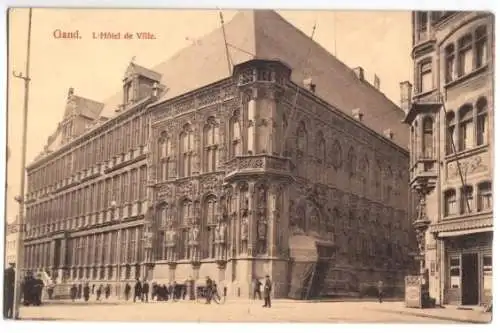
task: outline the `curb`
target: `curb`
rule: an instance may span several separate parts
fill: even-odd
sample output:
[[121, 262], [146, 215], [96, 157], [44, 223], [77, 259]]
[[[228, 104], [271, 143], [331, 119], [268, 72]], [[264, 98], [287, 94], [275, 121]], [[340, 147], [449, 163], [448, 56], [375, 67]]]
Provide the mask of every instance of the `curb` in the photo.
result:
[[403, 315], [414, 316], [416, 317], [429, 318], [441, 320], [452, 321], [464, 323], [475, 324], [490, 324], [492, 319], [488, 321], [477, 320], [473, 319], [463, 319], [436, 315], [423, 313], [408, 312], [408, 311], [393, 310], [377, 309], [369, 308], [370, 310], [378, 312], [393, 313]]

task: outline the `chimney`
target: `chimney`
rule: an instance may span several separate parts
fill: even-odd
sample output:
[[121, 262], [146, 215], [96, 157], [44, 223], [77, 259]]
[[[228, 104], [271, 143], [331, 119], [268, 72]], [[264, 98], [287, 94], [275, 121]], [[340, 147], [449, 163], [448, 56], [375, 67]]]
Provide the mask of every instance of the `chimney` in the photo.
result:
[[380, 79], [375, 73], [374, 78], [374, 84], [373, 84], [376, 89], [379, 90], [380, 90]]
[[353, 69], [353, 70], [355, 74], [358, 78], [359, 80], [364, 81], [364, 69], [361, 67], [357, 67]]
[[359, 108], [355, 109], [353, 109], [352, 112], [352, 117], [361, 122], [363, 117], [363, 113], [361, 112]]
[[158, 82], [154, 82], [152, 89], [152, 93], [153, 97], [158, 97], [159, 93], [159, 86]]
[[408, 81], [403, 81], [405, 82], [400, 82], [400, 106], [402, 110], [407, 114], [410, 109], [412, 97], [412, 84]]
[[394, 134], [390, 128], [385, 130], [384, 131], [384, 136], [389, 139], [392, 140], [394, 136]]
[[68, 90], [67, 98], [70, 99], [74, 94], [74, 88], [70, 87]]
[[309, 78], [304, 79], [303, 82], [304, 87], [313, 93], [315, 93], [316, 85], [315, 83], [314, 85], [312, 78], [309, 77]]

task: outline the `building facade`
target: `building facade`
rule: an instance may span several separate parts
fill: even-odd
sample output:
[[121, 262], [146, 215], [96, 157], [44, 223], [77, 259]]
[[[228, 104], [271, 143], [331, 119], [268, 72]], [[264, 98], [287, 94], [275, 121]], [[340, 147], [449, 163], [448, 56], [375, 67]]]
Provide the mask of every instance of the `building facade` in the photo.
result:
[[[67, 112], [43, 155], [28, 167], [27, 209], [29, 228], [25, 245], [26, 268], [48, 269], [63, 283], [107, 281], [120, 286], [139, 277], [159, 282], [198, 283], [208, 275], [226, 287], [231, 296], [250, 297], [252, 279], [270, 275], [274, 283], [274, 296], [309, 297], [322, 295], [359, 293], [361, 288], [382, 279], [391, 284], [401, 283], [414, 242], [409, 215], [407, 130], [400, 120], [405, 113], [366, 80], [362, 68], [350, 69], [272, 11], [245, 11], [226, 24], [225, 37], [219, 29], [152, 70], [130, 63], [118, 97], [102, 104], [69, 93]], [[296, 56], [310, 54], [310, 63], [306, 68]], [[225, 38], [231, 41], [232, 49], [223, 48]], [[226, 59], [229, 55], [233, 67], [228, 71]], [[297, 45], [302, 45], [300, 53], [292, 52]]]
[[423, 266], [421, 270], [427, 274], [430, 295], [442, 304], [478, 305], [491, 301], [492, 273], [493, 206], [492, 195], [493, 153], [493, 82], [494, 18], [491, 13], [477, 12], [414, 12], [413, 17], [413, 57], [415, 72], [415, 85], [412, 97], [412, 87], [408, 82], [402, 83], [402, 108], [408, 111], [405, 120], [411, 127], [411, 146], [410, 169], [411, 187], [420, 196], [420, 204], [414, 223], [418, 235]]
[[16, 225], [17, 219], [16, 217], [15, 223], [7, 223], [5, 230], [5, 256], [4, 261], [5, 259], [4, 266], [7, 267], [11, 263], [16, 263], [16, 257], [18, 230], [18, 226]]

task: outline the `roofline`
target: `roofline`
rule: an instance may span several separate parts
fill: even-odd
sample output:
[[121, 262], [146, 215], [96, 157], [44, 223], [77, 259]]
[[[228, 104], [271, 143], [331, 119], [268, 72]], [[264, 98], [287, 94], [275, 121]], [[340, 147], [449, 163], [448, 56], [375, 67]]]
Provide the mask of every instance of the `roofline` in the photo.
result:
[[[38, 167], [49, 159], [54, 157], [59, 154], [63, 153], [65, 150], [74, 145], [77, 145], [87, 137], [92, 135], [96, 132], [109, 125], [114, 121], [118, 121], [118, 119], [123, 118], [125, 114], [129, 114], [133, 109], [134, 111], [153, 97], [149, 96], [137, 102], [138, 103], [133, 104], [128, 108], [118, 114], [117, 116], [109, 118], [101, 124], [86, 131], [76, 138], [66, 143], [57, 149], [41, 158], [32, 162], [26, 167], [26, 171], [28, 172]], [[100, 115], [99, 117], [94, 120], [100, 120]], [[54, 134], [57, 130], [53, 132]]]
[[335, 112], [348, 121], [365, 130], [369, 132], [387, 143], [394, 146], [399, 150], [400, 150], [405, 154], [409, 154], [409, 150], [408, 150], [374, 130], [363, 123], [355, 120], [344, 112], [339, 108], [327, 102], [320, 97], [316, 95], [292, 81], [289, 82], [296, 87], [293, 88], [299, 88], [301, 92], [305, 92], [308, 96], [319, 101], [330, 109]]

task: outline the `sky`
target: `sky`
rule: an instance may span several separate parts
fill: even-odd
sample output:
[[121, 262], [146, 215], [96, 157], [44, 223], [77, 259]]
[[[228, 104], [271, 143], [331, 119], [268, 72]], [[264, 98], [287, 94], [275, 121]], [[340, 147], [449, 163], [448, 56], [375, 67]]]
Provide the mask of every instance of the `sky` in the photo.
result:
[[[76, 9], [33, 9], [32, 30], [27, 151], [27, 163], [32, 162], [46, 144], [48, 136], [52, 134], [63, 116], [68, 88], [73, 87], [77, 95], [102, 102], [121, 90], [121, 80], [130, 61], [134, 56], [136, 63], [146, 67], [153, 67], [202, 36], [221, 26], [217, 11], [198, 10]], [[399, 106], [399, 82], [412, 79], [411, 46], [411, 12], [377, 11], [277, 11], [288, 21], [308, 35], [316, 22], [315, 40], [351, 68], [360, 66], [364, 68], [366, 80], [373, 81], [374, 73], [381, 79], [380, 90]], [[13, 198], [20, 193], [20, 177], [22, 141], [22, 122], [24, 82], [10, 75], [8, 79], [8, 91], [7, 140], [10, 152], [7, 168], [6, 217], [9, 222], [16, 217], [18, 206]], [[25, 73], [28, 23], [28, 9], [12, 9], [9, 14], [8, 74], [14, 71]], [[156, 34], [156, 40], [94, 40], [88, 37], [77, 40], [56, 39], [53, 35], [56, 29], [67, 31], [79, 30], [81, 34], [88, 36], [95, 32], [119, 31], [150, 32]], [[223, 10], [224, 20], [229, 21], [237, 11]]]

